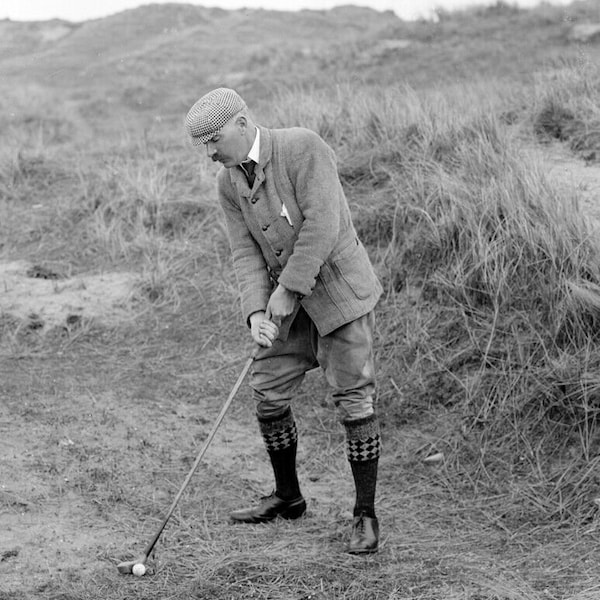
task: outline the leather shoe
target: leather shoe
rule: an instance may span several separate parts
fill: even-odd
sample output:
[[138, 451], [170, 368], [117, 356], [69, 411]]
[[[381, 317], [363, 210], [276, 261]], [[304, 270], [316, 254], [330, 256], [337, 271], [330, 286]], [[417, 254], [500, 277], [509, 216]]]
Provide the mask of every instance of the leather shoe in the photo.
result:
[[378, 551], [379, 533], [379, 527], [377, 518], [373, 517], [368, 517], [363, 514], [354, 517], [351, 537], [347, 551], [349, 554], [361, 554], [374, 553]]
[[269, 495], [262, 497], [258, 506], [253, 508], [244, 509], [231, 513], [230, 517], [234, 522], [243, 523], [263, 523], [273, 520], [278, 517], [285, 519], [296, 519], [302, 516], [306, 510], [306, 503], [302, 495], [292, 500], [284, 500], [280, 498], [274, 492]]

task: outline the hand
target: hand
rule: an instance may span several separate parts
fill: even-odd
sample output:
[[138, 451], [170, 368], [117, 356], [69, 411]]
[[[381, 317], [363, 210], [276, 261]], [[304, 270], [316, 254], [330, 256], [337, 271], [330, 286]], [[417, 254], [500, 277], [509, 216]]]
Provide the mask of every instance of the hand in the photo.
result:
[[292, 314], [295, 308], [297, 299], [294, 293], [283, 286], [279, 284], [270, 297], [266, 311], [266, 318], [279, 325], [283, 319]]
[[266, 318], [264, 311], [257, 311], [250, 316], [249, 321], [250, 319], [251, 334], [254, 341], [261, 346], [266, 347], [271, 347], [278, 335], [279, 331], [279, 327], [272, 321]]

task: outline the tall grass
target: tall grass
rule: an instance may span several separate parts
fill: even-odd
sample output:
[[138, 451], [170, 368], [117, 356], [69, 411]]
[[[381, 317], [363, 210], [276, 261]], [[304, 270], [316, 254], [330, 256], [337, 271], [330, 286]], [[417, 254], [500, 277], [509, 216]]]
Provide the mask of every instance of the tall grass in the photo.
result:
[[580, 154], [585, 160], [600, 160], [600, 108], [597, 101], [600, 84], [597, 65], [590, 62], [583, 53], [578, 60], [569, 62], [560, 68], [548, 73], [541, 72], [536, 79], [534, 101], [531, 106], [530, 114], [537, 137], [542, 141], [557, 139], [568, 142], [572, 150]]
[[183, 144], [183, 132], [162, 131], [153, 136], [142, 130], [142, 137], [125, 130], [118, 139], [97, 138], [90, 144], [87, 129], [78, 129], [65, 146], [63, 138], [41, 135], [27, 136], [31, 112], [36, 110], [40, 133], [48, 130], [47, 122], [59, 120], [59, 113], [65, 123], [76, 123], [77, 119], [69, 121], [66, 109], [61, 112], [54, 106], [47, 119], [35, 94], [32, 106], [21, 106], [22, 98], [17, 94], [11, 101], [3, 99], [13, 110], [0, 158], [0, 232], [7, 243], [4, 247], [7, 259], [20, 258], [20, 250], [27, 241], [36, 243], [40, 256], [34, 260], [69, 263], [69, 270], [77, 272], [92, 269], [132, 268], [140, 270], [139, 296], [157, 305], [169, 304], [176, 309], [182, 292], [197, 274], [199, 264], [211, 262], [205, 256], [226, 243], [214, 197], [214, 168]]
[[[304, 123], [320, 132], [338, 150], [341, 174], [354, 205], [357, 227], [368, 243], [386, 284], [386, 297], [380, 308], [380, 362], [383, 382], [392, 381], [397, 390], [382, 388], [381, 397], [389, 399], [381, 406], [388, 419], [406, 420], [408, 412], [451, 408], [456, 429], [446, 427], [439, 444], [450, 450], [453, 486], [467, 485], [478, 492], [509, 493], [515, 501], [508, 519], [528, 518], [537, 522], [588, 518], [597, 510], [593, 500], [598, 490], [598, 426], [600, 378], [598, 367], [600, 308], [600, 243], [576, 198], [554, 189], [542, 170], [519, 150], [537, 139], [539, 121], [551, 101], [574, 113], [584, 128], [597, 118], [592, 104], [599, 80], [594, 70], [566, 66], [567, 72], [537, 82], [529, 88], [505, 92], [477, 87], [419, 94], [401, 88], [324, 97], [315, 94], [283, 96], [278, 121]], [[395, 390], [412, 400], [397, 407]]]

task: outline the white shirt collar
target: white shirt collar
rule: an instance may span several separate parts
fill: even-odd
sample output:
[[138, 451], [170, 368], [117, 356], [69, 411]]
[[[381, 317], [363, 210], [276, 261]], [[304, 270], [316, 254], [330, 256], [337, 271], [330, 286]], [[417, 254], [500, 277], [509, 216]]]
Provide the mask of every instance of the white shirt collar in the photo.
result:
[[260, 151], [260, 132], [258, 128], [256, 128], [256, 134], [254, 142], [248, 154], [247, 160], [253, 160], [257, 165], [259, 161]]

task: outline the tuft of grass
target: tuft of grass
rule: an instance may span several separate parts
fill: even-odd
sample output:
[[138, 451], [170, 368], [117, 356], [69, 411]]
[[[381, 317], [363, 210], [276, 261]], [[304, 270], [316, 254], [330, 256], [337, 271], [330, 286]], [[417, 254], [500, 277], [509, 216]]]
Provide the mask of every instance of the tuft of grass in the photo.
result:
[[600, 158], [600, 112], [596, 100], [600, 87], [600, 71], [595, 63], [584, 61], [573, 61], [550, 73], [542, 73], [538, 75], [532, 114], [534, 133], [543, 141], [554, 139], [568, 142], [571, 149], [588, 162], [597, 162]]

